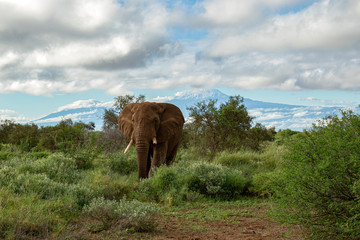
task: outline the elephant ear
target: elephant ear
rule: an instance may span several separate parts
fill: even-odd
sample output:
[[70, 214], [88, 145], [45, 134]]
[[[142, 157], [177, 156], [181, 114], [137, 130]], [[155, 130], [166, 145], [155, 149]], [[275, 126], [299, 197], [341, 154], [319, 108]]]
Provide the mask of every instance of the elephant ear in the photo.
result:
[[130, 140], [132, 139], [133, 129], [133, 125], [132, 120], [133, 110], [136, 105], [136, 103], [130, 103], [125, 106], [120, 113], [118, 120], [119, 127], [122, 132], [126, 138]]
[[165, 103], [159, 103], [160, 108], [162, 111], [160, 115], [160, 126], [156, 136], [157, 140], [159, 143], [163, 142], [168, 141], [173, 138], [177, 138], [181, 135], [184, 122], [184, 119], [182, 114], [179, 108], [174, 105]]

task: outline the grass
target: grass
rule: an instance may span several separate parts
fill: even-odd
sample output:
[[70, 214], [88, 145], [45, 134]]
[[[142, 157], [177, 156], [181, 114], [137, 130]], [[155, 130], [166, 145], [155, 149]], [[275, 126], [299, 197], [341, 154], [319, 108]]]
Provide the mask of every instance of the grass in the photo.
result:
[[163, 207], [163, 211], [165, 216], [173, 216], [190, 220], [195, 220], [199, 222], [217, 222], [236, 223], [240, 223], [236, 220], [240, 217], [253, 217], [252, 213], [248, 210], [255, 207], [266, 204], [266, 200], [261, 200], [250, 198], [243, 198], [243, 199], [234, 201], [226, 202], [213, 202], [209, 201], [205, 202], [200, 202], [192, 204], [186, 204], [182, 206]]
[[[198, 222], [225, 222], [235, 224], [238, 217], [252, 215], [248, 210], [262, 202], [254, 198], [244, 198], [245, 190], [249, 187], [245, 181], [251, 181], [253, 175], [258, 169], [263, 168], [271, 169], [274, 153], [262, 152], [222, 153], [211, 163], [197, 160], [194, 156], [183, 151], [173, 166], [159, 168], [151, 179], [142, 181], [139, 186], [137, 178], [136, 153], [133, 148], [128, 156], [118, 153], [106, 155], [101, 155], [94, 159], [89, 158], [93, 156], [82, 155], [82, 163], [91, 162], [90, 166], [78, 165], [78, 155], [73, 157], [67, 154], [43, 152], [27, 154], [23, 154], [9, 145], [0, 152], [0, 182], [2, 187], [0, 191], [0, 239], [21, 239], [32, 238], [43, 239], [50, 238], [77, 239], [86, 238], [94, 234], [100, 239], [104, 236], [114, 239], [120, 239], [124, 234], [130, 238], [143, 231], [151, 232], [156, 231], [156, 218], [168, 217], [172, 216]], [[107, 205], [109, 215], [97, 215]], [[201, 231], [205, 226], [195, 224], [191, 229]], [[152, 207], [155, 202], [160, 208], [161, 216]], [[123, 219], [132, 219], [133, 223], [125, 223]], [[234, 199], [230, 202], [224, 201], [229, 198]], [[119, 214], [121, 208], [125, 213]]]

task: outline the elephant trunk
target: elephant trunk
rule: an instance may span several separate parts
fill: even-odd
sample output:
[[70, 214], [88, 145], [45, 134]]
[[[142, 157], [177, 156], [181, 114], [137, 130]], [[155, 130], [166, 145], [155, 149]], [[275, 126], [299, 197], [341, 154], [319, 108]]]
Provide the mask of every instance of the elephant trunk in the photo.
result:
[[137, 157], [138, 163], [138, 175], [139, 179], [146, 178], [148, 177], [148, 173], [150, 168], [150, 165], [149, 160], [150, 160], [149, 156], [149, 152], [150, 144], [148, 141], [140, 140], [138, 139], [136, 142]]

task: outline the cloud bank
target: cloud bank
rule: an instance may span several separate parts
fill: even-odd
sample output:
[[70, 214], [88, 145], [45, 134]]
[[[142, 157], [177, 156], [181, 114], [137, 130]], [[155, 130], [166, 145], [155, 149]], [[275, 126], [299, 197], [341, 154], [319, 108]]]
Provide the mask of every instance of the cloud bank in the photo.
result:
[[126, 94], [135, 89], [165, 89], [225, 87], [243, 89], [265, 89], [296, 90], [317, 89], [360, 90], [360, 2], [356, 0], [320, 0], [316, 1], [264, 0], [245, 1], [229, 0], [204, 0], [188, 5], [189, 1], [177, 2], [158, 0], [127, 0], [123, 1], [103, 0], [69, 0], [49, 1], [44, 0], [22, 1], [0, 0], [0, 94], [17, 92], [35, 95], [45, 95], [50, 96], [56, 93], [71, 93], [97, 89], [101, 89], [112, 95]]

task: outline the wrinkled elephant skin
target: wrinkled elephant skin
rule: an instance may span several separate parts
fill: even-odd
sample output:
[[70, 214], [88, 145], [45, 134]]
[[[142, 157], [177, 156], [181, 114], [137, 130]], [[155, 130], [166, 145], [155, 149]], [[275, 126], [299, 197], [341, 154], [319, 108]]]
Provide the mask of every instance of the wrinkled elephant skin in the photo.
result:
[[138, 173], [139, 179], [146, 178], [150, 176], [153, 169], [163, 164], [170, 165], [175, 158], [180, 142], [182, 134], [182, 130], [184, 122], [184, 118], [179, 108], [174, 105], [166, 103], [161, 103], [146, 102], [142, 103], [131, 103], [125, 106], [118, 117], [119, 128], [130, 142], [124, 153], [126, 153], [132, 144], [136, 145], [138, 165]]

